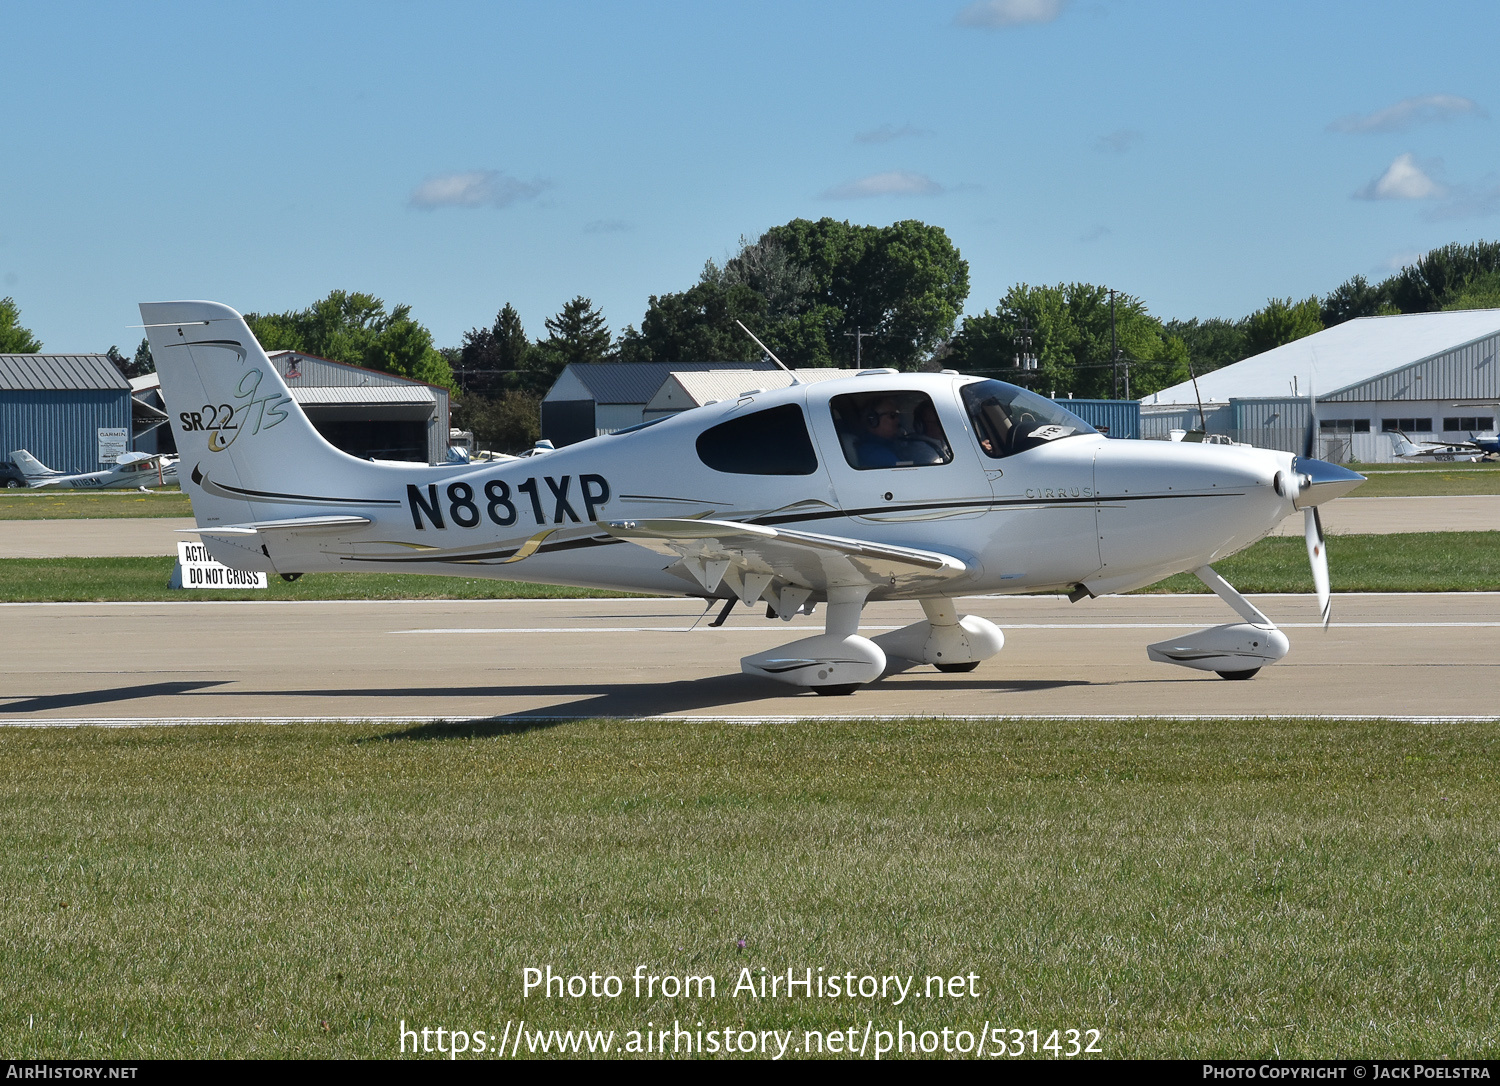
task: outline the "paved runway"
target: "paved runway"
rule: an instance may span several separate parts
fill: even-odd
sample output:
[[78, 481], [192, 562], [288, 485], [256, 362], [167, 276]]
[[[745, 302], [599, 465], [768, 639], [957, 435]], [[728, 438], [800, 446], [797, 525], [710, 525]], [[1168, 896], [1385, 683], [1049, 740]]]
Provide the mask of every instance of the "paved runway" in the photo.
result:
[[[686, 600], [626, 600], [104, 604], [20, 604], [0, 606], [8, 644], [0, 666], [0, 724], [78, 721], [273, 719], [399, 719], [671, 715], [711, 718], [928, 715], [1070, 715], [1494, 717], [1500, 685], [1500, 593], [1337, 596], [1333, 630], [1319, 629], [1313, 600], [1292, 594], [1254, 597], [1292, 640], [1289, 657], [1245, 683], [1147, 661], [1144, 646], [1179, 631], [1235, 620], [1227, 608], [1212, 596], [1113, 597], [1073, 604], [1058, 598], [980, 598], [963, 601], [962, 610], [991, 618], [1007, 633], [1005, 651], [970, 674], [946, 675], [924, 666], [888, 677], [845, 698], [828, 698], [739, 675], [738, 657], [820, 630], [822, 615], [785, 625], [738, 607], [725, 628], [687, 630], [702, 609]], [[866, 609], [866, 635], [919, 618], [915, 604], [878, 604]]]
[[176, 542], [180, 540], [197, 541], [196, 534], [180, 534], [175, 529], [193, 529], [197, 523], [191, 518], [102, 518], [96, 519], [22, 520], [0, 521], [0, 558], [105, 557], [172, 556], [177, 555]]
[[[156, 519], [100, 519], [29, 521], [0, 521], [0, 558], [86, 557], [176, 555], [176, 541], [197, 538], [176, 531], [195, 527], [192, 518], [164, 518]], [[1330, 504], [1322, 511], [1325, 530], [1330, 534], [1380, 534], [1402, 532], [1500, 530], [1500, 495], [1374, 498], [1346, 498]], [[1272, 534], [1301, 536], [1304, 527], [1300, 514], [1287, 518]]]

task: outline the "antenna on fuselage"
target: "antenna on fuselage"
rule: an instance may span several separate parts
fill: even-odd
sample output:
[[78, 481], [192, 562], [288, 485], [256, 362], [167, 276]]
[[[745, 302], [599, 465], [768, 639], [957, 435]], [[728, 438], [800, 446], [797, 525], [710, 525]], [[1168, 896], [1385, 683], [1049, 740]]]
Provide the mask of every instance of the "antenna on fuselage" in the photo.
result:
[[1205, 436], [1207, 432], [1206, 417], [1196, 376], [1189, 356], [1187, 363], [1192, 381], [1195, 391], [1195, 395], [1200, 416], [1200, 425]]
[[735, 323], [747, 334], [766, 355], [791, 377], [792, 384], [797, 385], [802, 383], [794, 372], [788, 367], [772, 352], [740, 320], [736, 319]]

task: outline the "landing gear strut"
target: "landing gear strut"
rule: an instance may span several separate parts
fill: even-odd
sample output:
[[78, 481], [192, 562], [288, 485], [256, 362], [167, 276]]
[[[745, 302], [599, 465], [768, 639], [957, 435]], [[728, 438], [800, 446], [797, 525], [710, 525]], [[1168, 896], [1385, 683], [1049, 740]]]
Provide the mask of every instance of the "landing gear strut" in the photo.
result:
[[1286, 655], [1289, 648], [1288, 639], [1269, 619], [1209, 566], [1204, 566], [1194, 571], [1195, 575], [1243, 617], [1245, 622], [1218, 626], [1147, 646], [1148, 657], [1153, 660], [1216, 673], [1224, 680], [1249, 680], [1264, 666], [1277, 662]]

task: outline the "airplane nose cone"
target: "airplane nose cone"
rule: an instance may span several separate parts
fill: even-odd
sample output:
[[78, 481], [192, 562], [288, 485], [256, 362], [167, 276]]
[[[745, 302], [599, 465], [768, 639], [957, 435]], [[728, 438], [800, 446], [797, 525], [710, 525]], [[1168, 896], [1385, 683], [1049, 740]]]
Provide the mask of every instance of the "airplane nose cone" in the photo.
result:
[[1366, 477], [1339, 465], [1307, 457], [1295, 457], [1293, 461], [1293, 472], [1298, 476], [1300, 484], [1294, 503], [1294, 508], [1301, 509], [1312, 507], [1345, 495], [1366, 481]]

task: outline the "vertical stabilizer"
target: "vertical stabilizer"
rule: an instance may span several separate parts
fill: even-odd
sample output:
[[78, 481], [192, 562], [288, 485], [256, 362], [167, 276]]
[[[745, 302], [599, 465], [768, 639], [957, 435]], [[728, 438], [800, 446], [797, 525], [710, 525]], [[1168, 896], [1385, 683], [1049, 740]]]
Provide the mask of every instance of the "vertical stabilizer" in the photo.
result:
[[50, 478], [60, 476], [61, 472], [48, 468], [24, 449], [12, 451], [9, 457], [30, 485], [35, 486], [39, 485]]
[[[347, 513], [380, 487], [373, 465], [334, 449], [311, 425], [239, 313], [225, 305], [205, 301], [142, 303], [140, 308], [161, 382], [161, 390], [180, 454], [180, 485], [190, 494], [199, 528], [308, 516]], [[205, 537], [216, 558], [240, 569], [276, 570], [256, 537], [215, 541]]]

